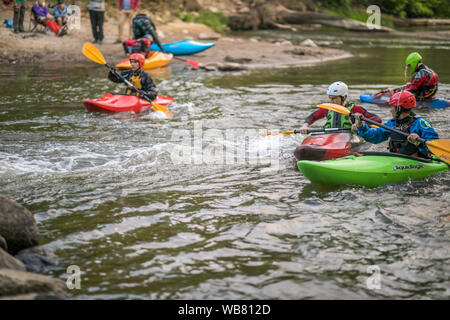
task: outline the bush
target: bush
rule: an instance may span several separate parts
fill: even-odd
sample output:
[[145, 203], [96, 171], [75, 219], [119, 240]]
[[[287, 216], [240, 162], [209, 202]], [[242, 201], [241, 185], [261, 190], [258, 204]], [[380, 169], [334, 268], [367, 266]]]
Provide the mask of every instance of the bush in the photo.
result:
[[222, 13], [217, 13], [210, 11], [201, 11], [198, 15], [194, 15], [190, 13], [178, 13], [176, 14], [178, 18], [185, 22], [192, 22], [204, 24], [210, 27], [217, 32], [220, 33], [224, 32], [227, 26], [227, 20], [226, 16]]

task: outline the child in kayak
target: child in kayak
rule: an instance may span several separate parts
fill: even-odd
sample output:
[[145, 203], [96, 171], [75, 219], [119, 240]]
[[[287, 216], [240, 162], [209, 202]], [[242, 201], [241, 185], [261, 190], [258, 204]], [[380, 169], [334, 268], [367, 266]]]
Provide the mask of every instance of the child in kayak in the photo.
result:
[[148, 54], [150, 50], [151, 41], [149, 39], [145, 38], [139, 38], [141, 39], [133, 40], [126, 40], [122, 42], [125, 53], [128, 56], [133, 53], [139, 53], [143, 55], [144, 55], [144, 57], [148, 58]]
[[389, 151], [391, 152], [420, 157], [429, 158], [430, 154], [429, 149], [424, 145], [417, 141], [418, 137], [428, 141], [439, 139], [438, 135], [429, 122], [421, 117], [417, 117], [412, 110], [416, 105], [416, 97], [409, 91], [396, 92], [390, 99], [391, 111], [393, 118], [389, 120], [385, 123], [386, 126], [397, 129], [409, 134], [408, 138], [380, 127], [376, 129], [369, 128], [366, 123], [363, 125], [361, 121], [361, 114], [354, 114], [355, 122], [352, 129], [357, 129], [357, 134], [367, 141], [377, 144], [389, 139]]
[[405, 61], [405, 77], [409, 70], [409, 72], [412, 76], [410, 83], [403, 86], [395, 89], [389, 88], [381, 93], [388, 92], [392, 95], [396, 92], [406, 90], [414, 94], [416, 98], [416, 100], [420, 100], [432, 98], [436, 93], [438, 89], [438, 84], [439, 78], [437, 74], [431, 69], [425, 65], [422, 61], [422, 57], [418, 52], [413, 52], [408, 55]]
[[[326, 117], [327, 120], [323, 128], [347, 128], [352, 127], [352, 122], [349, 116], [334, 112], [335, 111], [324, 109], [319, 109], [308, 116], [299, 131], [303, 134], [308, 134], [308, 128], [311, 124], [320, 119]], [[344, 106], [353, 113], [360, 113], [365, 117], [380, 123], [382, 122], [381, 118], [374, 114], [367, 112], [364, 108], [357, 106], [350, 102], [346, 102], [348, 94], [348, 88], [346, 84], [340, 81], [332, 83], [328, 88], [327, 91], [331, 104], [332, 103]]]
[[[130, 62], [132, 69], [121, 72], [120, 75], [132, 84], [138, 89], [145, 92], [148, 97], [152, 100], [156, 99], [157, 95], [156, 87], [150, 75], [141, 69], [145, 63], [145, 58], [142, 54], [134, 53], [130, 55]], [[112, 81], [118, 83], [123, 82], [116, 74], [117, 71], [109, 71], [108, 78]], [[141, 95], [136, 92], [131, 88], [127, 87], [125, 94], [130, 95], [136, 95], [142, 97]]]

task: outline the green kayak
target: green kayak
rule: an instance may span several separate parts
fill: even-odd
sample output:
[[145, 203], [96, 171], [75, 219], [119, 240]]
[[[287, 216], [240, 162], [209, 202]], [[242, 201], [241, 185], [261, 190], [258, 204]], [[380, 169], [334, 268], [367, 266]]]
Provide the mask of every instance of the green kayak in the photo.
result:
[[410, 179], [421, 179], [438, 172], [448, 170], [449, 166], [445, 163], [435, 160], [420, 159], [415, 157], [382, 152], [367, 152], [362, 156], [349, 156], [333, 160], [321, 161], [297, 161], [297, 168], [312, 182], [327, 185], [335, 185], [348, 184], [359, 185], [369, 187], [375, 187], [384, 184], [400, 182]]

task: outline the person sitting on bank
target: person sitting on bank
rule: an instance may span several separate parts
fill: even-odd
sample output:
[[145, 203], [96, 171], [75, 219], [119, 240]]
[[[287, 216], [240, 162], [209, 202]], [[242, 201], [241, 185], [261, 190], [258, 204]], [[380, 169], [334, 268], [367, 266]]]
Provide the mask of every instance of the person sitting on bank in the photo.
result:
[[58, 3], [54, 8], [53, 14], [58, 25], [61, 27], [69, 23], [71, 15], [68, 13], [68, 9], [66, 5], [64, 4], [64, 0], [58, 0]]
[[150, 52], [150, 48], [151, 42], [149, 39], [145, 38], [140, 38], [142, 39], [132, 40], [126, 40], [122, 42], [125, 54], [129, 56], [130, 54], [134, 53], [138, 53], [142, 54], [146, 58], [148, 58], [148, 53]]
[[[347, 108], [351, 113], [360, 113], [365, 117], [380, 123], [382, 122], [381, 118], [374, 114], [370, 113], [363, 108], [355, 105], [351, 102], [346, 102], [348, 94], [348, 88], [346, 84], [340, 81], [332, 83], [326, 91], [331, 103], [341, 105]], [[352, 127], [352, 122], [350, 117], [327, 109], [319, 109], [308, 116], [300, 129], [301, 134], [307, 134], [309, 125], [322, 118], [326, 117], [326, 122], [323, 128], [348, 128]]]
[[142, 14], [137, 14], [132, 23], [132, 27], [134, 39], [146, 38], [155, 43], [159, 46], [160, 50], [165, 53], [165, 51], [160, 42], [157, 36], [156, 32], [156, 28], [153, 22], [147, 14], [140, 13]]
[[439, 79], [438, 74], [428, 67], [422, 62], [422, 56], [416, 52], [411, 52], [407, 57], [405, 61], [405, 74], [410, 73], [412, 77], [410, 82], [404, 86], [395, 89], [391, 88], [386, 89], [384, 92], [388, 92], [392, 95], [396, 92], [406, 90], [414, 94], [417, 100], [429, 99], [435, 96], [437, 92]]
[[44, 1], [45, 0], [37, 0], [37, 2], [33, 5], [32, 10], [33, 13], [37, 22], [42, 24], [46, 26], [47, 27], [58, 36], [62, 36], [62, 35], [66, 34], [66, 28], [60, 28], [56, 22], [54, 21], [54, 17], [50, 14], [47, 6]]
[[[157, 92], [156, 87], [150, 75], [144, 71], [142, 69], [145, 63], [145, 57], [138, 53], [134, 53], [130, 55], [130, 62], [132, 69], [123, 71], [119, 74], [123, 77], [128, 81], [134, 86], [142, 91], [153, 101], [157, 96]], [[123, 82], [116, 74], [117, 71], [109, 71], [108, 79], [114, 82], [119, 83]], [[144, 98], [143, 96], [139, 94], [131, 88], [127, 87], [125, 94], [130, 95], [135, 95]]]
[[421, 138], [427, 141], [438, 139], [440, 138], [432, 126], [428, 121], [421, 117], [416, 116], [412, 110], [416, 105], [415, 95], [408, 91], [402, 91], [394, 94], [390, 99], [389, 103], [391, 106], [391, 113], [393, 117], [384, 124], [386, 126], [400, 130], [410, 135], [407, 137], [381, 127], [373, 129], [361, 122], [361, 114], [357, 113], [354, 114], [355, 120], [355, 124], [351, 127], [357, 130], [357, 134], [369, 142], [376, 144], [380, 143], [389, 139], [389, 151], [395, 153], [426, 158], [431, 157], [430, 152], [426, 145], [420, 143], [417, 139]]

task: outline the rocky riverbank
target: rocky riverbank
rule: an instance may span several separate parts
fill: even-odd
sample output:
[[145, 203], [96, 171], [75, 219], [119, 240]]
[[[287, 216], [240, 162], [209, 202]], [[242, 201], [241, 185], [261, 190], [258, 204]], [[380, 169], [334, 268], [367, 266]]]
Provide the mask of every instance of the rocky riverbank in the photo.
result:
[[[310, 44], [303, 46], [296, 46], [285, 40], [264, 41], [258, 38], [244, 39], [219, 34], [205, 25], [196, 23], [186, 23], [173, 17], [170, 23], [158, 23], [156, 18], [157, 28], [160, 40], [165, 43], [186, 39], [205, 41], [215, 41], [216, 45], [212, 48], [201, 53], [186, 58], [199, 61], [209, 67], [205, 70], [240, 70], [244, 69], [282, 67], [296, 65], [308, 65], [328, 60], [350, 57], [350, 54], [342, 50], [319, 47]], [[82, 12], [80, 30], [72, 30], [68, 36], [58, 37], [40, 32], [27, 32], [16, 34], [3, 26], [0, 30], [0, 64], [8, 64], [35, 65], [53, 63], [93, 63], [81, 54], [81, 46], [87, 41], [92, 41], [91, 26], [86, 12]], [[102, 45], [97, 45], [109, 63], [117, 63], [124, 58], [122, 44], [115, 43], [118, 32], [116, 18], [112, 16], [107, 16], [104, 28], [105, 39]], [[12, 19], [12, 9], [0, 12], [0, 20]], [[183, 61], [173, 59], [171, 65], [188, 66]], [[25, 19], [25, 29], [28, 30], [29, 14], [27, 11]]]
[[28, 300], [47, 299], [64, 299], [66, 290], [66, 283], [61, 280], [52, 278], [48, 276], [38, 273], [47, 273], [50, 267], [56, 264], [56, 259], [46, 252], [38, 247], [39, 243], [39, 230], [32, 214], [25, 208], [20, 205], [16, 202], [4, 196], [0, 196], [0, 299], [24, 299]]

